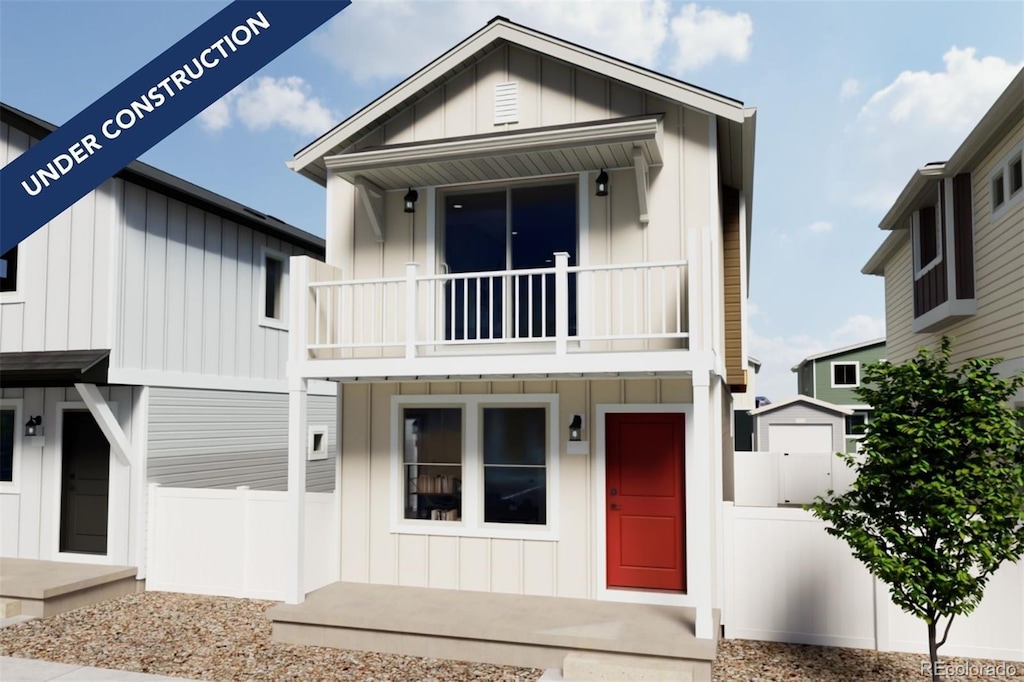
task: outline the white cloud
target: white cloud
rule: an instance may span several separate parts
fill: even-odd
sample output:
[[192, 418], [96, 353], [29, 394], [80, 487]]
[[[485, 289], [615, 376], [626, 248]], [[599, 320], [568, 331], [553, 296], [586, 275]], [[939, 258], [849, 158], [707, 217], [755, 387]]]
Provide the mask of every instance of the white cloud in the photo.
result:
[[700, 8], [692, 3], [684, 6], [679, 14], [672, 19], [671, 28], [676, 53], [672, 61], [673, 67], [679, 71], [691, 71], [702, 67], [720, 57], [742, 62], [749, 57], [753, 24], [750, 15], [740, 12], [733, 14], [710, 8]]
[[862, 86], [859, 80], [854, 77], [849, 77], [843, 81], [840, 90], [840, 98], [844, 100], [853, 98], [860, 94]]
[[797, 394], [797, 376], [790, 369], [806, 357], [824, 351], [886, 336], [884, 319], [874, 318], [865, 314], [858, 314], [850, 317], [825, 337], [821, 338], [806, 334], [763, 336], [757, 333], [751, 324], [749, 353], [762, 362], [762, 367], [756, 378], [755, 388], [757, 395], [767, 396], [774, 402]]
[[311, 96], [311, 88], [300, 76], [291, 76], [279, 78], [263, 77], [245, 82], [220, 99], [199, 115], [200, 124], [208, 131], [218, 131], [227, 128], [237, 118], [248, 130], [263, 131], [275, 126], [280, 126], [305, 135], [319, 135], [334, 125], [340, 119], [315, 97]]
[[943, 55], [944, 70], [938, 71], [902, 71], [891, 83], [870, 95], [844, 139], [846, 163], [853, 186], [852, 193], [845, 189], [854, 204], [878, 211], [887, 209], [915, 170], [929, 162], [945, 160], [1003, 91], [1024, 62], [1013, 63], [997, 56], [977, 56], [977, 49], [953, 47]]
[[690, 5], [682, 6], [673, 19], [670, 15], [675, 6], [666, 0], [603, 0], [592, 2], [552, 2], [548, 0], [500, 0], [433, 2], [418, 0], [368, 0], [354, 4], [314, 38], [314, 48], [344, 73], [361, 83], [408, 76], [486, 24], [492, 17], [500, 15], [530, 27], [646, 67], [657, 68], [663, 62], [675, 68], [692, 70], [719, 58], [743, 60], [749, 54], [752, 19], [745, 13], [732, 14]]
[[813, 234], [822, 234], [831, 232], [834, 228], [833, 223], [826, 221], [815, 221], [807, 227], [807, 231]]

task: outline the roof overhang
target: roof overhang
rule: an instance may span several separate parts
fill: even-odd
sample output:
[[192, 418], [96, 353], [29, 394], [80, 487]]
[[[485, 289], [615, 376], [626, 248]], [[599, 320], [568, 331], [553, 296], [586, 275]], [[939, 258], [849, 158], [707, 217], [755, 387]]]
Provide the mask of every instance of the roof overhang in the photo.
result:
[[884, 276], [884, 272], [885, 266], [892, 255], [909, 237], [911, 231], [904, 229], [902, 230], [892, 230], [884, 241], [861, 269], [862, 274]]
[[854, 415], [854, 410], [843, 407], [818, 399], [807, 396], [799, 395], [785, 400], [748, 411], [748, 415], [756, 416], [795, 404], [800, 403], [843, 415], [847, 416]]
[[635, 87], [671, 101], [741, 124], [746, 120], [742, 102], [603, 54], [501, 18], [496, 18], [485, 26], [350, 117], [296, 153], [287, 166], [325, 186], [327, 177], [322, 159], [345, 151], [370, 131], [435, 91], [440, 83], [470, 68], [480, 56], [488, 54], [504, 43], [510, 43]]
[[64, 387], [79, 383], [106, 384], [109, 364], [109, 349], [95, 350], [52, 351], [34, 352], [0, 353], [0, 388]]
[[662, 165], [662, 121], [660, 115], [610, 119], [596, 122], [555, 126], [388, 146], [329, 156], [324, 159], [327, 169], [353, 183], [364, 179], [383, 189], [434, 186], [590, 171], [600, 168], [625, 168], [635, 166], [637, 150], [649, 166]]

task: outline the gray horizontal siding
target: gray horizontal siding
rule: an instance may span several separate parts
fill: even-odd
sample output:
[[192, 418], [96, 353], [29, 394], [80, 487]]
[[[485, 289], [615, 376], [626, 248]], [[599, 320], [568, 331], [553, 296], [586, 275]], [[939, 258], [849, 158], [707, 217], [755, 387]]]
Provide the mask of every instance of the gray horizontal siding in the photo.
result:
[[[287, 490], [288, 399], [286, 394], [163, 388], [151, 388], [149, 402], [148, 447], [148, 478], [150, 482], [181, 488], [231, 488], [245, 485], [258, 490]], [[307, 491], [326, 492], [334, 489], [334, 458], [337, 443], [335, 397], [310, 396], [308, 403], [308, 423], [328, 425], [329, 434], [329, 458], [307, 463]]]

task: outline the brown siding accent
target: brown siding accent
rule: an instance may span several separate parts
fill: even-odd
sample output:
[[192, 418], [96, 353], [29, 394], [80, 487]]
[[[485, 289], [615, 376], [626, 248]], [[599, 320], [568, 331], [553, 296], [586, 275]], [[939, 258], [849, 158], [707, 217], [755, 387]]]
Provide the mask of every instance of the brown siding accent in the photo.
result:
[[973, 205], [971, 173], [961, 173], [953, 178], [954, 251], [956, 255], [956, 299], [972, 299], [975, 295]]
[[743, 275], [741, 267], [740, 211], [739, 190], [723, 185], [722, 191], [723, 246], [724, 266], [725, 359], [727, 382], [735, 390], [745, 391], [745, 360], [742, 356], [742, 337], [743, 331], [742, 308], [742, 279]]
[[940, 201], [940, 210], [938, 216], [934, 207], [925, 207], [920, 210], [920, 231], [934, 229], [938, 219], [940, 230], [941, 256], [938, 264], [914, 282], [914, 314], [916, 318], [923, 315], [948, 299], [948, 292], [946, 266], [947, 245], [946, 241], [944, 203]]

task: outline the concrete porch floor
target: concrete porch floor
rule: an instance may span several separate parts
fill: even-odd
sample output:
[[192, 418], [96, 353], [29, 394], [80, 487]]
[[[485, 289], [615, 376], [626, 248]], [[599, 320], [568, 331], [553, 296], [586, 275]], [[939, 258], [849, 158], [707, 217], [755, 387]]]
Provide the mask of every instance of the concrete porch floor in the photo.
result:
[[20, 603], [20, 614], [38, 617], [45, 617], [105, 600], [135, 593], [141, 588], [135, 578], [137, 571], [135, 567], [86, 564], [28, 559], [0, 558], [0, 599]]
[[[301, 605], [275, 605], [267, 614], [273, 622], [273, 639], [282, 642], [541, 668], [562, 668], [567, 657], [614, 655], [625, 661], [674, 670], [668, 679], [710, 680], [711, 664], [716, 654], [717, 640], [699, 640], [694, 637], [694, 611], [688, 608], [574, 599], [338, 582], [312, 592]], [[715, 612], [717, 634], [719, 614]]]

